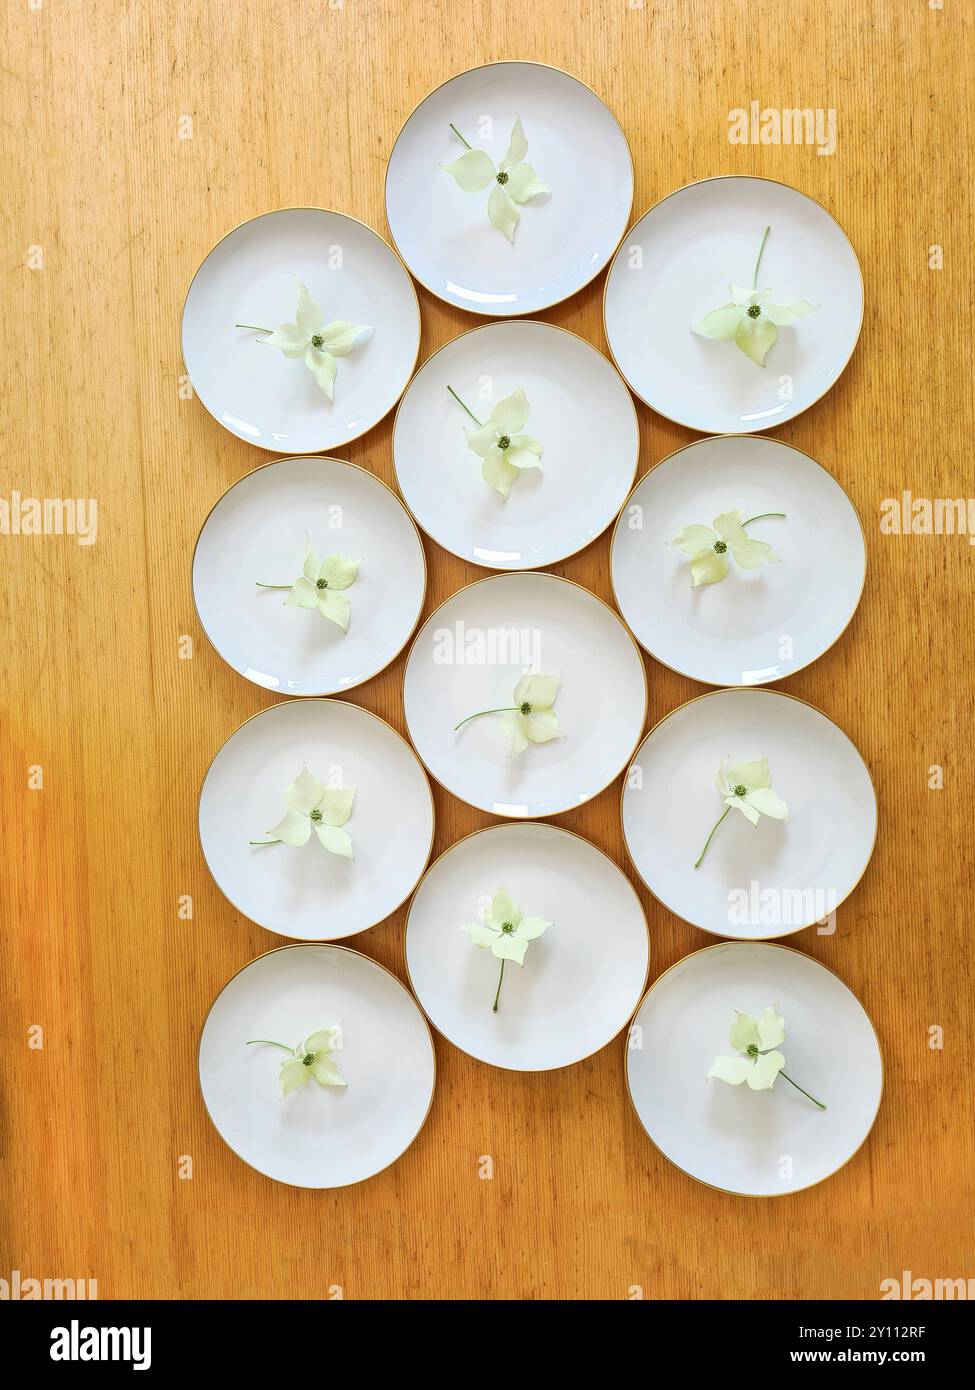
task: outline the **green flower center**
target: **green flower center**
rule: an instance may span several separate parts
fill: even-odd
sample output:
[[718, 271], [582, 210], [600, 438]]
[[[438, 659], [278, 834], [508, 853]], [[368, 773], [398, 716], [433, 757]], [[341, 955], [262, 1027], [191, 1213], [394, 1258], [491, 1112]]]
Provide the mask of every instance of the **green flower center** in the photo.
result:
[[502, 922], [501, 929], [502, 933], [507, 934], [513, 933], [514, 927], [510, 921]]
[[327, 588], [327, 579], [320, 577], [316, 582], [316, 586], [319, 590], [323, 590]]
[[314, 334], [311, 339], [311, 345], [317, 349], [321, 350], [324, 346], [324, 337], [320, 334]]
[[510, 447], [511, 441], [510, 436], [503, 434], [498, 439], [498, 446], [502, 451], [506, 450]]
[[532, 706], [529, 702], [525, 701], [519, 706], [519, 710], [522, 715], [529, 715], [532, 711]]
[[713, 547], [716, 553], [723, 554], [727, 551], [727, 545], [722, 539], [715, 542]]
[[501, 171], [496, 176], [498, 184], [502, 186], [506, 185], [509, 180], [509, 175], [506, 171]]
[[313, 822], [318, 822], [322, 820], [322, 813], [320, 809], [316, 808], [310, 812], [310, 817]]
[[314, 1063], [314, 1054], [309, 1052], [304, 1055], [302, 1062], [304, 1066], [309, 1067]]
[[734, 796], [743, 797], [747, 795], [747, 788], [742, 784], [738, 784], [733, 789]]
[[746, 1053], [748, 1056], [754, 1058], [759, 1055], [759, 1048], [757, 1044], [752, 1043], [747, 1046]]
[[757, 319], [761, 314], [761, 305], [753, 304], [747, 310], [747, 316], [753, 319]]

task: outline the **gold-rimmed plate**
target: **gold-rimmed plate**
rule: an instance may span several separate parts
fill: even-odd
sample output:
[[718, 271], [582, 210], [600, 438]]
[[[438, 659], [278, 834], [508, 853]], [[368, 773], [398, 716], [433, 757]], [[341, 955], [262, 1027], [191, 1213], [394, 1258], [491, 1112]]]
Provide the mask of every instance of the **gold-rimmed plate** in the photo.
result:
[[[628, 143], [616, 118], [592, 90], [570, 74], [537, 62], [491, 63], [456, 75], [429, 94], [409, 116], [391, 151], [385, 182], [386, 214], [393, 241], [415, 278], [439, 299], [473, 313], [500, 317], [532, 314], [563, 301], [589, 283], [608, 263], [623, 236], [632, 208], [633, 168]], [[516, 118], [520, 119], [528, 150], [516, 151], [550, 192], [520, 204], [512, 241], [488, 218], [488, 199], [498, 182]], [[465, 141], [491, 161], [490, 182], [475, 192], [464, 192], [442, 167], [465, 155]]]
[[[798, 951], [767, 943], [723, 943], [705, 948], [682, 959], [655, 980], [637, 1010], [627, 1037], [624, 1066], [631, 1102], [649, 1138], [670, 1162], [694, 1179], [723, 1191], [753, 1197], [783, 1196], [817, 1184], [841, 1169], [857, 1153], [873, 1126], [883, 1091], [883, 1062], [874, 1026], [859, 1000], [831, 970]], [[778, 1046], [786, 1065], [770, 1091], [706, 1078], [716, 1056], [741, 1057], [728, 1038], [737, 1011], [757, 1018], [771, 1005], [785, 1021], [785, 1040]]]
[[[356, 439], [377, 424], [396, 404], [414, 369], [419, 349], [420, 319], [415, 287], [395, 252], [375, 231], [353, 217], [326, 209], [299, 207], [271, 211], [245, 222], [224, 236], [202, 262], [187, 292], [182, 319], [183, 360], [197, 396], [216, 421], [240, 439], [279, 454], [326, 452]], [[279, 348], [264, 344], [265, 332], [296, 320], [298, 281], [322, 310], [323, 323], [346, 321], [369, 330], [346, 355], [337, 358], [332, 402], [300, 357], [286, 358]]]

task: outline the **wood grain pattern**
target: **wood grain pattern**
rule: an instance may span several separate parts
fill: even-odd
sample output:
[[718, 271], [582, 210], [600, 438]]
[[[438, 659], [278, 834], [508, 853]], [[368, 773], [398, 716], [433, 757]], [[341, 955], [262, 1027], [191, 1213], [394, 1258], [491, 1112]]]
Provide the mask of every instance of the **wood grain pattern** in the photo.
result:
[[[918, 0], [684, 0], [397, 5], [374, 0], [92, 4], [17, 1], [4, 18], [4, 495], [98, 497], [98, 543], [84, 548], [69, 537], [2, 537], [4, 637], [3, 1208], [0, 1272], [98, 1278], [101, 1297], [323, 1297], [336, 1284], [350, 1297], [626, 1298], [635, 1284], [649, 1297], [876, 1297], [884, 1276], [972, 1277], [973, 1177], [971, 720], [972, 549], [963, 536], [882, 536], [877, 511], [885, 496], [964, 497], [972, 487], [971, 237], [965, 214], [975, 81], [971, 3]], [[832, 937], [803, 932], [794, 943], [834, 968], [867, 1003], [885, 1047], [887, 1092], [871, 1139], [827, 1185], [770, 1203], [731, 1198], [694, 1184], [653, 1150], [631, 1112], [621, 1074], [621, 1042], [561, 1074], [517, 1077], [479, 1066], [438, 1038], [439, 1086], [427, 1127], [401, 1162], [368, 1184], [332, 1194], [288, 1190], [261, 1178], [232, 1156], [208, 1123], [196, 1086], [196, 1038], [207, 1007], [228, 976], [278, 940], [237, 915], [209, 879], [198, 848], [194, 808], [207, 761], [238, 723], [271, 701], [224, 666], [198, 630], [189, 584], [194, 538], [216, 496], [266, 456], [227, 435], [181, 387], [179, 320], [185, 287], [208, 249], [233, 225], [270, 207], [332, 205], [384, 231], [384, 162], [406, 115], [443, 78], [478, 63], [508, 57], [541, 59], [584, 78], [617, 113], [635, 153], [635, 216], [673, 187], [720, 172], [760, 173], [792, 184], [826, 204], [850, 234], [863, 266], [868, 301], [861, 343], [844, 377], [820, 403], [776, 433], [820, 459], [848, 488], [866, 523], [870, 563], [862, 608], [837, 646], [786, 686], [839, 721], [868, 759], [882, 800], [878, 850]], [[729, 145], [727, 112], [754, 99], [773, 107], [836, 107], [838, 148]], [[651, 929], [653, 975], [711, 939], [671, 917], [641, 890]], [[623, 863], [616, 783], [594, 803], [560, 819]], [[604, 346], [601, 279], [545, 317]], [[426, 612], [480, 573], [426, 541], [430, 578]], [[402, 729], [402, 659], [352, 697]], [[424, 356], [476, 321], [421, 294]], [[351, 943], [403, 976], [403, 912]], [[643, 471], [692, 436], [639, 406]], [[610, 599], [607, 537], [556, 570]], [[437, 851], [489, 820], [437, 789]], [[702, 688], [648, 660], [653, 721]], [[391, 483], [389, 421], [346, 451]], [[930, 765], [944, 767], [944, 790], [928, 789]], [[193, 920], [176, 917], [181, 894], [193, 895]], [[944, 270], [929, 270], [930, 245], [944, 247]], [[28, 790], [28, 767], [43, 767], [43, 790]], [[193, 659], [178, 659], [180, 634], [194, 637]], [[44, 1028], [43, 1050], [25, 1045], [31, 1025]], [[179, 1155], [193, 1156], [192, 1180], [178, 1178]], [[493, 1181], [477, 1175], [484, 1154], [494, 1157]], [[931, 1026], [944, 1028], [943, 1050], [928, 1047]]]

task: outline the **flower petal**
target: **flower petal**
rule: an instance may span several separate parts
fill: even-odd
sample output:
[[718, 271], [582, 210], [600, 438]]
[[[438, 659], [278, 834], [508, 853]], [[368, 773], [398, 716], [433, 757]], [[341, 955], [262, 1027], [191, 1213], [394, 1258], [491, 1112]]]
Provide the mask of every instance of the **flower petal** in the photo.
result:
[[504, 186], [506, 194], [517, 204], [522, 204], [536, 197], [549, 194], [551, 190], [539, 180], [533, 167], [527, 163], [519, 163], [510, 169], [508, 183]]
[[758, 788], [765, 788], [770, 787], [771, 781], [767, 755], [759, 759], [751, 761], [739, 762], [728, 767], [726, 774], [729, 785], [729, 790], [738, 785], [743, 785], [748, 792]]
[[747, 1057], [726, 1057], [720, 1056], [715, 1058], [713, 1063], [707, 1074], [708, 1079], [713, 1077], [721, 1080], [731, 1085], [740, 1085], [747, 1079], [754, 1068], [752, 1063]]
[[715, 779], [717, 788], [723, 797], [727, 797], [733, 794], [726, 775], [725, 766], [728, 760], [726, 757], [721, 762]]
[[492, 423], [489, 422], [477, 428], [464, 427], [469, 447], [482, 458], [486, 457], [490, 449], [496, 444], [498, 432]]
[[310, 543], [310, 537], [306, 536], [306, 551], [303, 566], [303, 574], [305, 578], [313, 583], [319, 577], [321, 562], [315, 550]]
[[290, 606], [296, 606], [307, 609], [317, 607], [318, 600], [316, 586], [306, 578], [300, 577], [293, 585], [291, 591], [285, 599], [284, 604]]
[[757, 569], [767, 563], [778, 563], [777, 559], [771, 546], [765, 542], [746, 538], [730, 543], [730, 549], [737, 565], [744, 569], [749, 570]]
[[517, 446], [513, 440], [511, 445], [504, 453], [504, 460], [507, 465], [516, 469], [520, 472], [528, 469], [541, 467], [540, 458], [540, 450], [529, 449]]
[[729, 796], [725, 801], [726, 805], [734, 809], [738, 809], [750, 821], [753, 826], [757, 826], [760, 818], [760, 814], [756, 808], [750, 805], [748, 801], [740, 797], [734, 796]]
[[368, 326], [355, 324], [347, 321], [334, 321], [321, 330], [324, 341], [324, 351], [335, 358], [345, 356], [354, 348], [361, 337], [372, 332]]
[[509, 146], [500, 163], [500, 170], [509, 170], [523, 160], [528, 149], [528, 144], [520, 117], [516, 116], [512, 129]]
[[336, 554], [325, 557], [321, 564], [319, 571], [314, 577], [326, 579], [329, 589], [345, 590], [354, 582], [360, 561], [341, 554]]
[[318, 592], [318, 605], [319, 611], [323, 617], [339, 626], [343, 631], [348, 632], [351, 608], [350, 600], [344, 593], [328, 588]]
[[508, 397], [498, 402], [491, 411], [491, 423], [498, 435], [507, 434], [509, 438], [518, 434], [525, 426], [530, 412], [530, 405], [524, 389], [519, 387]]
[[565, 737], [559, 727], [558, 718], [554, 712], [549, 709], [532, 713], [525, 717], [525, 732], [528, 738], [535, 743], [543, 743]]
[[750, 1016], [740, 1011], [736, 1011], [735, 1018], [729, 1032], [729, 1041], [732, 1046], [742, 1053], [747, 1052], [748, 1046], [761, 1046], [761, 1036], [759, 1030], [758, 1022]]
[[308, 816], [293, 808], [289, 808], [278, 825], [266, 832], [270, 836], [287, 844], [297, 847], [305, 845], [309, 841], [311, 830], [311, 823]]
[[557, 675], [539, 674], [524, 674], [516, 684], [513, 694], [513, 703], [519, 706], [527, 702], [536, 710], [547, 710], [553, 705], [558, 694], [562, 678], [561, 673]]
[[739, 322], [735, 336], [735, 340], [739, 348], [759, 366], [765, 366], [765, 357], [778, 338], [778, 329], [772, 320], [763, 314], [757, 318], [749, 317], [747, 312]]
[[691, 564], [692, 588], [721, 581], [726, 577], [729, 568], [726, 554], [718, 554], [713, 547], [709, 550], [700, 552], [692, 557]]
[[685, 555], [692, 556], [713, 548], [714, 542], [718, 538], [712, 528], [704, 525], [693, 524], [684, 527], [673, 540], [667, 544], [680, 547]]
[[748, 538], [742, 527], [742, 518], [744, 514], [743, 509], [737, 509], [719, 515], [715, 517], [712, 524], [717, 535], [728, 544]]
[[515, 926], [521, 921], [521, 914], [517, 905], [510, 893], [502, 887], [498, 888], [487, 911], [486, 919], [489, 924], [500, 930], [501, 926], [506, 923]]
[[491, 949], [499, 933], [495, 930], [483, 924], [478, 923], [462, 924], [461, 930], [467, 932], [473, 944], [479, 947]]
[[296, 284], [298, 300], [298, 305], [296, 313], [296, 321], [298, 328], [306, 335], [306, 340], [317, 332], [324, 320], [324, 313], [320, 306], [310, 295], [305, 285], [298, 280]]
[[345, 830], [328, 824], [323, 820], [314, 823], [314, 827], [319, 840], [324, 849], [333, 854], [349, 859], [353, 858], [351, 837]]
[[530, 941], [540, 936], [554, 924], [550, 921], [534, 916], [524, 916], [516, 928], [516, 935], [520, 938]]
[[785, 1065], [785, 1058], [779, 1051], [769, 1051], [756, 1059], [746, 1079], [751, 1090], [773, 1089], [775, 1078]]
[[509, 933], [500, 933], [495, 939], [492, 948], [493, 954], [500, 959], [509, 959], [515, 961], [519, 966], [523, 965], [529, 941]]
[[772, 322], [781, 326], [787, 325], [816, 311], [818, 306], [804, 300], [800, 300], [784, 305], [765, 304], [765, 312]]
[[747, 801], [763, 815], [778, 820], [784, 820], [788, 818], [788, 807], [775, 791], [770, 788], [758, 788], [748, 792]]
[[318, 1030], [307, 1038], [303, 1043], [304, 1050], [316, 1053], [320, 1051], [330, 1052], [342, 1047], [342, 1031], [340, 1027], [334, 1025], [321, 1030]]
[[296, 323], [290, 322], [281, 325], [269, 336], [259, 340], [262, 344], [278, 347], [287, 358], [293, 359], [303, 356], [308, 345], [310, 335], [303, 332]]
[[735, 336], [738, 326], [745, 314], [744, 308], [736, 304], [729, 304], [718, 308], [708, 314], [697, 324], [693, 326], [693, 331], [703, 336], [726, 342]]
[[520, 219], [520, 215], [516, 206], [504, 191], [501, 185], [496, 184], [489, 197], [488, 204], [488, 214], [493, 224], [505, 234], [509, 241], [513, 243], [515, 229]]
[[350, 817], [356, 792], [356, 788], [327, 788], [319, 806], [326, 824], [338, 827], [345, 825]]
[[502, 717], [502, 725], [510, 741], [509, 758], [518, 756], [528, 747], [528, 740], [525, 730], [525, 718], [519, 714], [510, 713]]
[[488, 453], [484, 460], [482, 475], [485, 481], [501, 495], [502, 499], [507, 500], [513, 484], [519, 476], [519, 470], [506, 462], [502, 451], [495, 446]]
[[325, 791], [324, 786], [305, 765], [287, 790], [285, 796], [289, 806], [307, 815], [320, 804]]
[[337, 370], [337, 362], [332, 356], [309, 345], [304, 356], [305, 364], [311, 372], [319, 386], [330, 402], [334, 399], [334, 383]]
[[763, 1015], [756, 1023], [761, 1049], [765, 1051], [776, 1047], [784, 1041], [785, 1035], [784, 1019], [777, 1012], [775, 1006], [768, 1006]]
[[326, 1055], [322, 1054], [316, 1056], [315, 1060], [308, 1069], [319, 1083], [324, 1086], [344, 1087], [348, 1084], [342, 1076], [336, 1063]]
[[482, 191], [495, 179], [496, 172], [493, 162], [485, 152], [480, 150], [468, 150], [456, 160], [440, 166], [452, 176], [463, 191], [470, 193]]
[[290, 1093], [306, 1084], [311, 1074], [311, 1069], [305, 1066], [301, 1058], [296, 1057], [282, 1064], [279, 1078], [283, 1097], [287, 1097]]

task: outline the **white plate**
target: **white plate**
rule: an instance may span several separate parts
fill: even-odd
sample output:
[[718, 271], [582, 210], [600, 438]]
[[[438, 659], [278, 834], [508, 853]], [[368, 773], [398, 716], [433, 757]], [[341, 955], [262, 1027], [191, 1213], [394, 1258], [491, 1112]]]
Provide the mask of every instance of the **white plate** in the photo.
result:
[[[611, 555], [611, 578], [618, 607], [640, 643], [660, 662], [691, 678], [717, 686], [759, 685], [795, 674], [831, 647], [849, 624], [861, 597], [866, 569], [866, 551], [861, 521], [846, 492], [823, 467], [801, 450], [762, 436], [721, 436], [687, 445], [655, 466], [634, 489], [614, 530]], [[781, 562], [752, 572], [738, 569], [729, 555], [729, 574], [719, 583], [692, 588], [689, 558], [670, 543], [686, 524], [712, 525], [714, 517], [743, 506], [747, 517], [782, 511], [787, 516], [757, 521], [747, 530], [750, 537], [768, 542]]]
[[[317, 941], [348, 937], [387, 919], [414, 889], [428, 861], [434, 830], [433, 802], [428, 780], [406, 741], [382, 719], [353, 704], [329, 700], [281, 701], [247, 720], [230, 736], [209, 765], [199, 799], [199, 832], [204, 858], [221, 892], [249, 919], [282, 936]], [[353, 861], [325, 851], [314, 836], [300, 849], [283, 843], [249, 845], [281, 820], [286, 808], [285, 791], [305, 765], [325, 784], [357, 789], [347, 830], [353, 842]]]
[[[193, 591], [200, 622], [217, 651], [232, 668], [257, 685], [288, 695], [327, 695], [352, 689], [384, 669], [402, 651], [420, 615], [426, 588], [426, 566], [422, 543], [414, 523], [394, 493], [366, 469], [335, 459], [307, 457], [272, 462], [252, 471], [227, 490], [214, 506], [201, 529], [193, 560]], [[302, 573], [306, 534], [320, 556], [341, 552], [361, 561], [354, 583], [345, 591], [352, 609], [347, 633], [315, 611], [285, 605], [286, 592], [259, 588], [256, 583], [291, 584]]]
[[[755, 943], [719, 943], [683, 958], [655, 981], [639, 1007], [627, 1040], [626, 1071], [631, 1101], [650, 1139], [675, 1166], [702, 1182], [727, 1192], [756, 1197], [778, 1196], [808, 1188], [841, 1169], [863, 1144], [877, 1115], [883, 1087], [883, 1065], [875, 1029], [858, 999], [836, 975], [813, 959], [789, 948]], [[785, 1020], [786, 1037], [781, 1049], [789, 1076], [827, 1107], [823, 1112], [780, 1077], [769, 1092], [705, 1079], [716, 1055], [736, 1056], [727, 1038], [736, 1010], [755, 1017], [774, 1004]]]
[[[435, 1057], [429, 1029], [412, 996], [390, 972], [368, 957], [339, 946], [305, 945], [279, 948], [252, 960], [225, 985], [205, 1019], [199, 1046], [199, 1083], [209, 1117], [228, 1146], [251, 1167], [277, 1181], [304, 1188], [340, 1187], [366, 1180], [395, 1162], [416, 1138], [429, 1112], [435, 1084]], [[282, 1100], [279, 1082], [280, 1064], [287, 1054], [271, 1046], [247, 1046], [248, 1039], [265, 1038], [295, 1046], [315, 1030], [334, 1024], [343, 1026], [343, 1047], [332, 1056], [348, 1086], [325, 1088], [312, 1081]]]
[[[640, 649], [614, 611], [586, 589], [546, 573], [518, 573], [489, 577], [457, 592], [426, 620], [410, 648], [404, 680], [404, 708], [409, 735], [426, 768], [449, 791], [473, 807], [513, 819], [556, 815], [584, 803], [605, 789], [630, 759], [645, 722], [648, 695], [646, 673]], [[511, 758], [502, 716], [487, 714], [455, 732], [454, 725], [474, 712], [509, 705], [516, 682], [528, 670], [563, 676], [554, 710], [565, 738], [543, 744], [530, 744], [519, 757]]]
[[[643, 991], [650, 959], [645, 915], [629, 880], [604, 853], [574, 834], [544, 823], [497, 825], [477, 832], [446, 850], [424, 877], [411, 904], [406, 933], [406, 965], [415, 994], [436, 1028], [463, 1052], [492, 1065], [518, 1071], [541, 1071], [572, 1065], [601, 1049], [626, 1025]], [[525, 914], [548, 918], [554, 925], [530, 945], [523, 966], [507, 961], [497, 1014], [491, 1011], [501, 966], [490, 950], [475, 946], [460, 926], [479, 920], [479, 909], [503, 886]]]
[[[385, 183], [386, 213], [392, 239], [415, 278], [440, 299], [474, 313], [493, 316], [528, 315], [561, 302], [588, 284], [606, 266], [625, 230], [632, 209], [633, 167], [627, 141], [615, 117], [589, 87], [563, 71], [531, 62], [499, 62], [469, 70], [447, 81], [424, 99], [407, 120], [391, 151]], [[449, 130], [452, 122], [473, 147], [485, 150], [497, 166], [507, 150], [514, 120], [520, 116], [528, 143], [527, 159], [552, 196], [523, 205], [512, 244], [487, 216], [488, 193], [465, 194], [442, 166], [464, 154], [464, 144]]]
[[[820, 204], [784, 184], [757, 177], [722, 176], [694, 183], [667, 196], [648, 211], [629, 232], [608, 274], [604, 299], [604, 323], [615, 363], [635, 393], [658, 413], [675, 422], [708, 434], [748, 432], [776, 427], [807, 409], [833, 385], [848, 363], [858, 339], [863, 315], [863, 283], [857, 256], [841, 227]], [[782, 327], [762, 369], [730, 342], [710, 340], [691, 331], [710, 311], [730, 302], [729, 283], [750, 286], [765, 226], [772, 227], [761, 263], [760, 288], [772, 288], [777, 304], [805, 298], [820, 308], [793, 326]]]
[[[381, 420], [398, 401], [414, 369], [419, 349], [420, 317], [415, 290], [406, 271], [388, 244], [366, 225], [341, 213], [315, 208], [289, 208], [261, 215], [232, 230], [209, 253], [192, 281], [184, 304], [182, 326], [183, 360], [196, 393], [209, 413], [236, 437], [273, 452], [287, 454], [328, 451], [361, 436]], [[302, 281], [325, 313], [326, 321], [345, 320], [372, 328], [372, 336], [339, 361], [331, 404], [301, 360], [286, 359], [278, 348], [260, 345], [261, 334], [233, 327], [238, 321], [273, 329], [296, 318], [296, 278]]]
[[[695, 698], [663, 718], [644, 739], [625, 780], [622, 801], [623, 834], [633, 863], [648, 888], [665, 906], [691, 924], [720, 936], [754, 940], [788, 935], [827, 918], [856, 887], [872, 855], [877, 829], [877, 801], [870, 774], [854, 744], [826, 715], [805, 702], [776, 691], [728, 689]], [[699, 869], [693, 867], [724, 804], [714, 782], [721, 760], [749, 761], [767, 755], [772, 787], [787, 804], [790, 817], [782, 823], [762, 816], [756, 828], [738, 811], [733, 809], [718, 829]]]
[[[584, 548], [616, 517], [635, 476], [639, 450], [639, 429], [631, 396], [612, 364], [582, 338], [548, 324], [520, 320], [489, 325], [460, 336], [433, 355], [414, 377], [397, 411], [392, 443], [398, 485], [410, 510], [427, 533], [452, 553], [488, 569], [517, 570], [554, 564]], [[449, 383], [481, 421], [488, 419], [493, 405], [523, 387], [532, 410], [525, 431], [543, 443], [542, 470], [529, 470], [517, 479], [506, 502], [482, 478], [482, 460], [469, 448], [464, 431], [472, 423], [446, 389]]]

